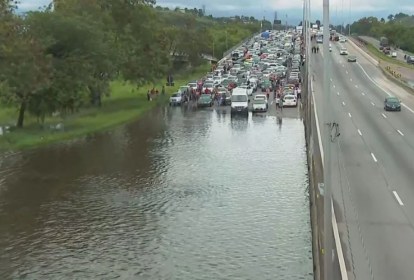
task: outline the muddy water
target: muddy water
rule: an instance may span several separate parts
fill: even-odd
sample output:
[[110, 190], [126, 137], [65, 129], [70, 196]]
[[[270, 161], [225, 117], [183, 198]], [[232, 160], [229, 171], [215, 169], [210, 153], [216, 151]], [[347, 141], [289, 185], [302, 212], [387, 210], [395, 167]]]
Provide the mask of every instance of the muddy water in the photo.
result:
[[7, 279], [221, 279], [312, 279], [311, 240], [307, 189], [308, 185], [303, 124], [300, 119], [250, 115], [248, 119], [231, 117], [227, 110], [219, 109], [193, 110], [181, 108], [160, 108], [143, 119], [125, 127], [70, 143], [29, 152], [3, 156], [0, 160], [0, 279]]

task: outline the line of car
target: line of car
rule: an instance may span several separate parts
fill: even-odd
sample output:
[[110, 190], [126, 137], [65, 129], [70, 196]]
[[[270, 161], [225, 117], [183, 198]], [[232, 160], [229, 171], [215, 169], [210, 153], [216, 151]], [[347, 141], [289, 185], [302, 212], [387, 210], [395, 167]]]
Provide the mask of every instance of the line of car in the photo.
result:
[[[253, 38], [235, 50], [229, 58], [221, 61], [215, 70], [198, 81], [191, 81], [186, 85], [180, 87], [178, 91], [171, 96], [170, 101], [170, 105], [179, 105], [187, 101], [186, 96], [196, 93], [197, 106], [202, 107], [209, 106], [213, 106], [214, 102], [213, 96], [215, 97], [219, 96], [221, 101], [220, 105], [231, 105], [231, 114], [247, 114], [250, 110], [249, 104], [251, 103], [251, 111], [256, 112], [265, 112], [269, 109], [268, 99], [268, 95], [263, 93], [275, 90], [277, 80], [284, 80], [291, 85], [285, 87], [283, 98], [283, 106], [297, 106], [297, 97], [293, 88], [295, 84], [299, 84], [301, 80], [300, 75], [300, 68], [303, 63], [305, 58], [301, 56], [301, 41], [299, 35], [293, 32], [277, 31], [268, 31], [270, 38], [262, 38], [260, 35]], [[255, 93], [256, 93], [251, 102], [250, 97]]]

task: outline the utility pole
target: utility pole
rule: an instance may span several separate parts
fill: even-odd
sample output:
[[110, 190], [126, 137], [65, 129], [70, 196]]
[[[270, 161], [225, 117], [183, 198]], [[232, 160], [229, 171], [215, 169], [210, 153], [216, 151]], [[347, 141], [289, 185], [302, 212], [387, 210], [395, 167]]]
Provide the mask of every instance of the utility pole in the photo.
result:
[[286, 13], [286, 28], [285, 28], [287, 32], [288, 28], [288, 16]]
[[331, 157], [332, 141], [331, 132], [334, 121], [333, 120], [331, 103], [330, 80], [330, 66], [331, 62], [329, 50], [330, 32], [329, 28], [330, 24], [329, 13], [329, 0], [323, 0], [323, 49], [324, 59], [323, 57], [324, 67], [323, 89], [324, 97], [324, 111], [323, 115], [324, 123], [325, 145], [323, 145], [324, 155], [324, 172], [323, 170], [324, 178], [324, 275], [323, 279], [328, 280], [332, 280], [333, 273], [332, 250], [333, 246], [332, 241], [333, 230], [332, 225], [332, 199], [331, 190], [332, 186], [331, 165]]
[[341, 34], [343, 34], [344, 20], [344, 0], [342, 0], [342, 4], [341, 17], [342, 21], [341, 28]]
[[230, 49], [228, 47], [228, 33], [227, 28], [225, 33], [226, 35], [226, 50]]
[[348, 33], [348, 37], [352, 36], [351, 35], [351, 21], [352, 23], [351, 16], [351, 0], [349, 0], [349, 24]]

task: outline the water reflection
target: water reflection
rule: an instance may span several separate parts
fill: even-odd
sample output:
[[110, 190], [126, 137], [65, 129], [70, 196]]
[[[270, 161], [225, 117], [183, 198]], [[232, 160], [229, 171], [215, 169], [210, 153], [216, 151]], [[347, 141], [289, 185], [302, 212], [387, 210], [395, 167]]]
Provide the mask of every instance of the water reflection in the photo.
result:
[[294, 119], [285, 119], [283, 133], [276, 129], [275, 118], [263, 116], [233, 117], [222, 108], [195, 110], [177, 107], [173, 108], [159, 108], [140, 121], [111, 132], [99, 134], [69, 145], [60, 145], [1, 159], [2, 175], [0, 182], [0, 279], [102, 279], [107, 278], [140, 279], [312, 279], [311, 242], [307, 196], [305, 191], [307, 187], [306, 157], [302, 122]]

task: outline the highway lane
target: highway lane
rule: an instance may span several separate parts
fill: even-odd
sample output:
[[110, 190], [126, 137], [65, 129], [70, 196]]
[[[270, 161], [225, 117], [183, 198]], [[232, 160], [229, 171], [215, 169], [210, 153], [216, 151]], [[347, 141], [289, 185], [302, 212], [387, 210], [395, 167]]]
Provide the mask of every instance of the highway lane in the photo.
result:
[[[371, 37], [365, 36], [360, 36], [360, 38], [371, 44], [379, 50], [380, 44], [379, 40], [376, 39]], [[411, 54], [400, 49], [398, 49], [394, 50], [393, 47], [391, 51], [393, 51], [397, 52], [397, 59], [404, 62], [407, 61], [404, 59], [404, 55], [409, 55]]]
[[[354, 47], [355, 45], [349, 42], [345, 44], [350, 54], [357, 56], [357, 65], [361, 68], [363, 76], [364, 74], [368, 80], [375, 83], [378, 89], [383, 89], [376, 93], [386, 95], [386, 93], [400, 97], [406, 105], [412, 109], [414, 109], [414, 95], [406, 90], [400, 87], [388, 79], [384, 79], [384, 75], [380, 68], [377, 67], [378, 61], [368, 54], [359, 48]], [[339, 46], [339, 43], [334, 44]], [[371, 59], [367, 59], [368, 56]], [[414, 110], [411, 112], [414, 113]]]
[[[345, 57], [334, 56], [332, 60], [343, 62], [345, 71], [345, 75], [344, 81], [348, 80], [351, 85], [350, 89], [344, 97], [354, 98], [356, 102], [361, 103], [359, 110], [367, 110], [378, 124], [384, 135], [380, 134], [375, 136], [379, 139], [373, 145], [377, 146], [377, 149], [382, 151], [383, 166], [386, 177], [390, 180], [389, 184], [395, 186], [399, 193], [403, 195], [405, 199], [413, 202], [405, 206], [409, 214], [410, 223], [414, 222], [414, 188], [412, 187], [413, 177], [412, 177], [414, 162], [414, 128], [412, 124], [414, 123], [414, 113], [403, 108], [401, 112], [386, 112], [383, 108], [383, 101], [386, 95], [383, 91], [379, 90], [372, 82], [366, 80], [366, 77], [359, 66], [354, 63], [347, 63]], [[401, 170], [394, 170], [398, 165], [400, 169], [406, 169], [405, 174], [398, 175]], [[369, 128], [373, 127], [369, 123]]]
[[[348, 63], [346, 56], [333, 55], [332, 59], [337, 63], [341, 65], [345, 79], [349, 81], [349, 83], [353, 84], [352, 92], [357, 92], [361, 102], [367, 102], [373, 106], [377, 113], [383, 120], [394, 128], [396, 133], [404, 128], [405, 139], [410, 142], [410, 146], [414, 149], [414, 127], [411, 125], [414, 121], [414, 112], [410, 111], [413, 109], [403, 107], [401, 112], [385, 112], [383, 108], [383, 103], [385, 98], [390, 95], [399, 96], [389, 93], [389, 95], [369, 80], [368, 76], [371, 77], [371, 71], [367, 70], [358, 63]], [[411, 95], [406, 99], [412, 99]], [[407, 102], [411, 104], [411, 100]], [[382, 73], [382, 80], [384, 77]]]
[[[342, 238], [344, 243], [348, 245], [346, 256], [349, 269], [354, 271], [349, 275], [361, 279], [412, 279], [414, 272], [411, 261], [414, 256], [412, 245], [414, 244], [413, 217], [412, 217], [414, 201], [410, 195], [404, 195], [412, 191], [409, 182], [414, 180], [413, 164], [414, 152], [402, 138], [394, 135], [392, 126], [384, 122], [379, 116], [377, 106], [372, 104], [355, 87], [355, 80], [368, 88], [363, 88], [367, 95], [376, 94], [375, 85], [369, 86], [370, 81], [352, 70], [345, 70], [349, 66], [338, 63], [336, 50], [331, 54], [334, 58], [331, 69], [332, 77], [332, 105], [337, 115], [337, 119], [340, 124], [341, 136], [333, 153], [334, 161], [333, 175], [338, 186], [333, 190], [336, 205], [339, 209], [339, 222], [342, 226]], [[315, 75], [321, 77], [322, 71], [322, 62], [320, 58], [312, 61]], [[320, 112], [322, 103], [321, 84], [317, 82], [316, 97]], [[399, 198], [405, 204], [401, 207]]]

